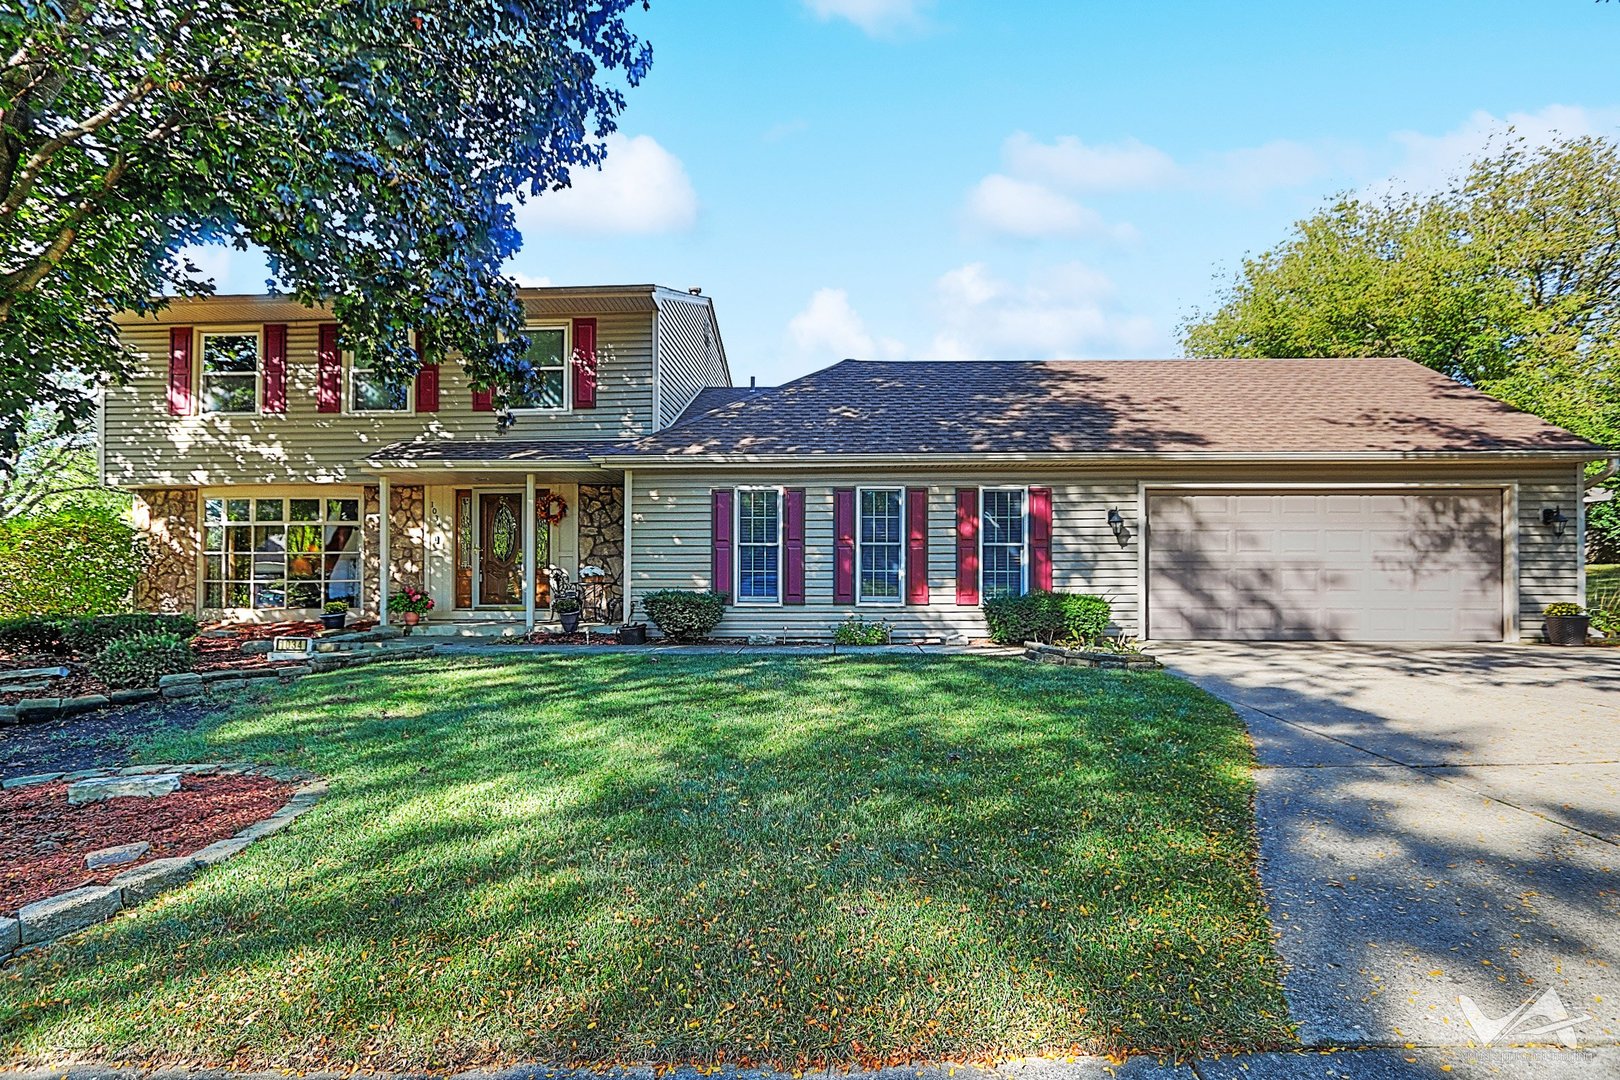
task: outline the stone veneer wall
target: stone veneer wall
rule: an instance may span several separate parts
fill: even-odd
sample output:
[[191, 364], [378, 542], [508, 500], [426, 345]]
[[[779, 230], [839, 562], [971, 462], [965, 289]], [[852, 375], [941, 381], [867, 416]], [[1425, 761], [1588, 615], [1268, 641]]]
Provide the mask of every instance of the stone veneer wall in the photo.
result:
[[608, 582], [601, 591], [606, 610], [589, 611], [588, 616], [616, 623], [622, 616], [623, 540], [623, 489], [619, 486], [581, 484], [579, 488], [578, 502], [579, 566], [596, 565], [607, 571]]
[[136, 606], [143, 610], [177, 614], [195, 613], [198, 596], [198, 561], [201, 545], [198, 490], [191, 488], [138, 489], [134, 494], [132, 514], [135, 527], [146, 538], [149, 556], [137, 581], [135, 595]]
[[[425, 522], [425, 489], [421, 486], [393, 485], [391, 489], [390, 548], [390, 590], [396, 592], [407, 583], [418, 588], [425, 588], [426, 527]], [[380, 495], [377, 486], [366, 486], [363, 491], [363, 541], [362, 564], [364, 606], [368, 612], [377, 612], [379, 604], [380, 562]]]

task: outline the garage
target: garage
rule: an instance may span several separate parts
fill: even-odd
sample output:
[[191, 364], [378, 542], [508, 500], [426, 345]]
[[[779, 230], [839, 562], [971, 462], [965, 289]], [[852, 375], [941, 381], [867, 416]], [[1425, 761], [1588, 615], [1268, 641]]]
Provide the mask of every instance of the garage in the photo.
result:
[[1470, 642], [1503, 640], [1505, 630], [1503, 489], [1277, 491], [1233, 490], [1147, 492], [1147, 637], [1156, 639], [1295, 640]]

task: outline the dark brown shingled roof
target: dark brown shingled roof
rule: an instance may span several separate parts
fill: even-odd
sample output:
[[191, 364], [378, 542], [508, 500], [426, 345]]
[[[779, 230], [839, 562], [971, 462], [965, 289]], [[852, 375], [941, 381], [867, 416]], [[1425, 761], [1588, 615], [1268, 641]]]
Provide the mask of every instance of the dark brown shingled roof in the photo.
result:
[[880, 362], [848, 360], [773, 389], [705, 389], [674, 426], [603, 456], [765, 456], [1162, 453], [1238, 455], [1523, 452], [1605, 455], [1591, 443], [1410, 361], [1399, 359]]

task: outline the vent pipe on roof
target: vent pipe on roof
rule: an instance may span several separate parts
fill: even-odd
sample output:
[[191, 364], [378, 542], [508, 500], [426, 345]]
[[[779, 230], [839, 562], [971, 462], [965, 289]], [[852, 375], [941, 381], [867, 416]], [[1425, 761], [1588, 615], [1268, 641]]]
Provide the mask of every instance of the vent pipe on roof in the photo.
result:
[[750, 376], [750, 390], [753, 390], [757, 388], [757, 377], [753, 376]]
[[701, 287], [693, 286], [694, 287], [689, 287], [687, 291], [692, 295], [697, 296], [701, 295], [702, 291]]

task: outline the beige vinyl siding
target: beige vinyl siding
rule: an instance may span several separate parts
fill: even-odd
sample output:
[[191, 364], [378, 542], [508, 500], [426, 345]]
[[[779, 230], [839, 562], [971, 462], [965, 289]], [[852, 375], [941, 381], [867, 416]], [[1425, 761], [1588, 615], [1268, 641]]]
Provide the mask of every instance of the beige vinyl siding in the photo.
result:
[[[711, 587], [711, 492], [716, 488], [766, 484], [805, 488], [805, 605], [731, 606], [716, 633], [725, 636], [768, 634], [797, 638], [824, 638], [850, 613], [890, 622], [898, 641], [920, 637], [968, 640], [986, 636], [980, 608], [956, 605], [956, 490], [963, 486], [1045, 486], [1053, 489], [1053, 581], [1055, 589], [1098, 593], [1113, 600], [1117, 628], [1135, 632], [1136, 555], [1134, 537], [1122, 546], [1107, 527], [1106, 514], [1110, 505], [1129, 510], [1137, 498], [1135, 477], [1072, 477], [1043, 472], [986, 472], [916, 475], [874, 472], [841, 474], [835, 482], [760, 471], [690, 474], [636, 470], [631, 560], [635, 595], [662, 588], [702, 589]], [[834, 489], [869, 486], [927, 487], [929, 494], [929, 605], [834, 604]], [[731, 582], [719, 586], [732, 592]]]
[[[1560, 473], [1524, 476], [1518, 483], [1517, 521], [1519, 544], [1519, 604], [1522, 638], [1539, 639], [1544, 631], [1543, 607], [1551, 603], [1579, 601], [1585, 569], [1575, 518], [1582, 509], [1583, 473], [1571, 468]], [[1560, 508], [1570, 520], [1563, 537], [1556, 537], [1552, 528], [1541, 523], [1543, 508]]]
[[[440, 369], [440, 408], [436, 413], [369, 414], [319, 413], [316, 401], [318, 320], [289, 324], [287, 407], [285, 415], [169, 415], [167, 409], [168, 325], [126, 325], [125, 337], [143, 357], [138, 376], [128, 385], [107, 390], [104, 406], [104, 469], [107, 483], [127, 487], [356, 482], [363, 478], [356, 463], [383, 447], [398, 441], [497, 439], [494, 413], [472, 411], [471, 388], [456, 360], [446, 358]], [[519, 415], [507, 438], [611, 439], [648, 433], [653, 429], [653, 316], [649, 313], [598, 315], [598, 393], [596, 409]], [[196, 330], [263, 329], [256, 325], [198, 325]], [[566, 324], [566, 316], [549, 320]]]
[[658, 332], [660, 349], [659, 356], [658, 422], [660, 429], [674, 422], [704, 387], [730, 386], [730, 378], [710, 304], [665, 297], [659, 300]]

